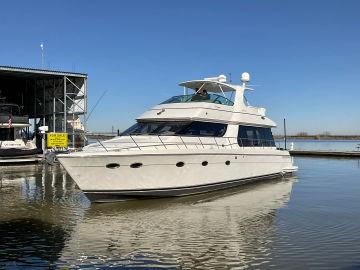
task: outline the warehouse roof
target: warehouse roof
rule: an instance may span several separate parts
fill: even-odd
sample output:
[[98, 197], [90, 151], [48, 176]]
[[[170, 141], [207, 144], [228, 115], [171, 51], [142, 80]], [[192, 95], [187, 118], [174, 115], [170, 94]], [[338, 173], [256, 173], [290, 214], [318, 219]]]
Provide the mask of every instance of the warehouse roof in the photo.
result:
[[64, 76], [79, 77], [86, 78], [87, 74], [83, 73], [69, 72], [60, 71], [56, 70], [52, 70], [38, 69], [23, 67], [4, 66], [0, 66], [0, 75], [15, 76], [19, 77], [34, 78], [42, 77], [47, 76], [45, 77]]

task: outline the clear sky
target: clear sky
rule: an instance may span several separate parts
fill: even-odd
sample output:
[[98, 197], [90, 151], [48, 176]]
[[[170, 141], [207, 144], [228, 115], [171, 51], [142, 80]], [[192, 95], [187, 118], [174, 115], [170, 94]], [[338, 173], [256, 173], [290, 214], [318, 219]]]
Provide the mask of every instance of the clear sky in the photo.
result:
[[330, 132], [336, 134], [360, 134], [360, 1], [303, 1], [271, 0], [265, 1], [228, 1], [202, 0], [160, 1], [21, 1], [2, 1], [0, 12], [0, 65], [41, 67], [40, 41], [45, 43], [45, 64], [47, 68], [88, 73], [89, 77], [89, 108], [93, 106], [104, 90], [109, 90], [94, 112], [88, 124], [90, 130], [124, 129], [134, 122], [134, 118], [150, 107], [183, 91], [176, 85], [181, 81], [232, 73], [233, 82], [238, 82], [241, 72], [248, 71], [251, 75], [251, 83], [257, 85], [256, 91], [247, 95], [252, 105], [267, 107], [268, 116], [280, 124], [277, 133], [282, 133], [282, 119], [286, 116], [289, 134], [304, 131], [311, 133]]

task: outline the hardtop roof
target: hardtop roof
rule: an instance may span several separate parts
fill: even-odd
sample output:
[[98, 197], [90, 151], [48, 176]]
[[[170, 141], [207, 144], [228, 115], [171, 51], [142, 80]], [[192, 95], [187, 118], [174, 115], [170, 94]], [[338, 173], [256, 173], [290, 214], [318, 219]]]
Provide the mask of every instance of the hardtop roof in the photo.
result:
[[193, 90], [196, 91], [201, 88], [203, 90], [205, 90], [209, 92], [216, 92], [214, 93], [222, 92], [226, 92], [237, 91], [238, 87], [237, 85], [233, 85], [222, 82], [211, 80], [193, 80], [191, 81], [186, 81], [179, 84], [179, 86], [182, 86]]

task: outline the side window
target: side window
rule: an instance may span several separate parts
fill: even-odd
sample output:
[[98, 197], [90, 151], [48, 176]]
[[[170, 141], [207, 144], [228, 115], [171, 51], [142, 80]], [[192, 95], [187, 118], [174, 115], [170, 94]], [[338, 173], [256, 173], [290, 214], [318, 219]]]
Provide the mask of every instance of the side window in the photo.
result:
[[222, 137], [225, 133], [227, 128], [226, 124], [215, 123], [201, 122], [192, 122], [192, 123], [180, 132], [177, 134], [184, 135], [200, 136], [215, 137]]
[[263, 144], [266, 146], [275, 146], [275, 144], [271, 129], [269, 128], [261, 128], [262, 137], [261, 135], [261, 137], [263, 141]]
[[199, 122], [142, 122], [138, 122], [123, 132], [121, 136], [134, 135], [180, 135], [199, 136], [218, 137], [222, 137], [225, 133], [227, 129], [227, 125], [219, 123]]
[[254, 146], [263, 146], [262, 133], [263, 132], [261, 132], [263, 128], [261, 128], [255, 127], [254, 130], [255, 128], [256, 138], [254, 140]]
[[241, 146], [253, 146], [253, 141], [255, 134], [253, 128], [249, 126], [239, 126], [238, 137], [238, 144]]
[[10, 141], [14, 140], [14, 128], [0, 128], [0, 141]]
[[239, 146], [275, 146], [275, 144], [272, 133], [270, 128], [259, 127], [247, 126], [239, 126], [238, 137], [238, 142]]

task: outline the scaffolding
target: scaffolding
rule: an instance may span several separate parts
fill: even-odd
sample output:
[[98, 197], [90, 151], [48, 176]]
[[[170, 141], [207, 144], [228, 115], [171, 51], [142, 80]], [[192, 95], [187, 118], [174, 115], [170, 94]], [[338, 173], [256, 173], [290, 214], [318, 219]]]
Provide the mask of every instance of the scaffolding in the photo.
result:
[[87, 99], [87, 74], [49, 70], [44, 70], [18, 67], [0, 66], [0, 97], [9, 102], [19, 105], [23, 114], [29, 116], [33, 123], [33, 130], [36, 135], [40, 126], [49, 126], [49, 132], [63, 132], [68, 133], [69, 142], [71, 147], [77, 147], [84, 142], [86, 127]]

